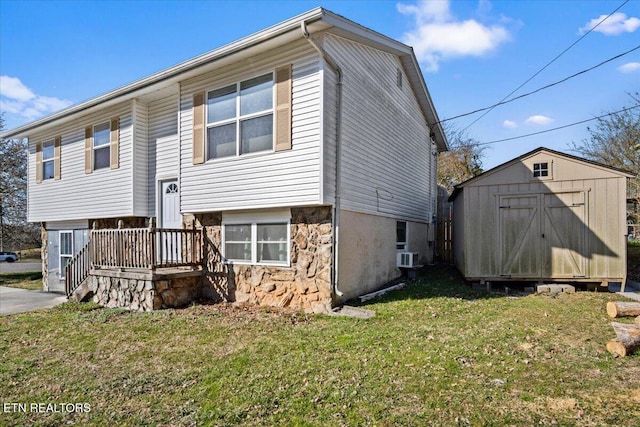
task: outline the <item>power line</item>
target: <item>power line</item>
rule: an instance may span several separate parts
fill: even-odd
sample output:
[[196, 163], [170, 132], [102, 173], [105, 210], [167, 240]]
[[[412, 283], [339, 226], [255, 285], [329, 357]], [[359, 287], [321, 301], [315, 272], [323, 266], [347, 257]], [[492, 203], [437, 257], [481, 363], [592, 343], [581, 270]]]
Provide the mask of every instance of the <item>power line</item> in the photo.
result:
[[499, 106], [507, 104], [514, 101], [534, 94], [567, 81], [582, 74], [584, 74], [597, 68], [605, 64], [615, 60], [632, 52], [640, 49], [640, 44], [634, 48], [603, 61], [596, 65], [578, 72], [563, 79], [539, 88], [535, 90], [518, 96], [507, 100], [505, 100], [487, 107], [482, 108], [441, 120], [437, 123], [441, 123], [467, 116], [480, 112], [493, 109]]
[[[573, 43], [554, 58], [524, 82], [511, 92], [500, 100], [498, 104], [504, 101], [520, 89], [537, 76], [568, 51], [583, 39], [605, 21], [630, 1], [631, 0], [625, 0], [623, 3], [605, 17]], [[463, 132], [474, 124], [495, 108], [494, 106], [485, 112], [462, 130]]]
[[599, 119], [616, 114], [628, 111], [640, 107], [640, 105], [635, 105], [637, 106], [630, 107], [617, 111], [588, 119], [557, 127], [536, 132], [517, 136], [513, 137], [490, 141], [486, 142], [480, 142], [472, 145], [478, 146], [487, 145], [513, 140], [514, 140], [546, 133], [565, 128], [570, 127], [588, 122]]

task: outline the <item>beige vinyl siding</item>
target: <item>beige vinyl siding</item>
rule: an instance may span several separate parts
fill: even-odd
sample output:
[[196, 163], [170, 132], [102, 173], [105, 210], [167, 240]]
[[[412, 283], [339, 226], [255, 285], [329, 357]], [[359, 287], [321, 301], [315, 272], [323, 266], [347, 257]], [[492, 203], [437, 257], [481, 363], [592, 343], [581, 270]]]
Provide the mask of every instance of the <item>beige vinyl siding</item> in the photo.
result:
[[149, 169], [148, 180], [149, 202], [148, 209], [151, 215], [155, 215], [157, 198], [156, 194], [158, 178], [178, 178], [179, 162], [178, 113], [179, 96], [176, 89], [176, 93], [149, 103], [148, 108], [149, 137], [148, 141], [149, 151]]
[[[398, 57], [333, 35], [327, 35], [324, 40], [325, 48], [343, 70], [342, 154], [341, 201], [343, 209], [360, 212], [428, 222], [435, 207], [433, 203], [435, 195], [432, 180], [431, 146], [428, 127]], [[403, 84], [401, 88], [396, 85], [398, 68], [403, 72]], [[331, 77], [328, 71], [325, 75], [329, 86]], [[329, 88], [324, 93], [331, 93]]]
[[133, 101], [134, 121], [134, 130], [135, 136], [134, 140], [133, 161], [133, 179], [134, 197], [133, 201], [134, 215], [139, 216], [150, 216], [150, 212], [148, 208], [149, 203], [148, 178], [149, 149], [148, 138], [148, 118], [147, 105], [137, 101]]
[[[108, 217], [129, 216], [133, 214], [132, 136], [132, 111], [130, 102], [126, 102], [100, 112], [86, 116], [43, 132], [33, 134], [29, 139], [29, 152], [28, 175], [29, 185], [28, 220], [32, 222], [69, 220]], [[114, 170], [108, 168], [94, 171], [90, 174], [85, 174], [85, 127], [110, 121], [114, 117], [119, 117], [120, 123], [119, 137], [120, 167]], [[61, 136], [61, 180], [46, 180], [36, 185], [36, 143], [51, 140], [57, 136]]]
[[[320, 204], [320, 135], [321, 131], [320, 110], [321, 89], [320, 66], [317, 54], [306, 41], [302, 40], [254, 57], [249, 61], [243, 61], [181, 83], [180, 103], [181, 211], [192, 212], [313, 204]], [[292, 63], [292, 149], [279, 152], [265, 152], [212, 160], [194, 166], [192, 148], [192, 116], [193, 94], [214, 89], [275, 70], [274, 68]]]

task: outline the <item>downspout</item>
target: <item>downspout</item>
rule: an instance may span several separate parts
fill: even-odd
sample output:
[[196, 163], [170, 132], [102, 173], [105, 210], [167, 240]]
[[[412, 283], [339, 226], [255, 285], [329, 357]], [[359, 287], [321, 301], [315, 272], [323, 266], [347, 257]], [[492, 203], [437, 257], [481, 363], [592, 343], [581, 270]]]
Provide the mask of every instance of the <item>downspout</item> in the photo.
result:
[[332, 280], [333, 292], [340, 297], [344, 295], [339, 288], [339, 252], [340, 220], [341, 176], [341, 159], [342, 155], [341, 138], [342, 104], [342, 96], [343, 76], [341, 68], [338, 65], [324, 49], [320, 47], [307, 30], [306, 21], [301, 21], [301, 29], [304, 37], [320, 54], [324, 60], [335, 73], [337, 78], [336, 91], [335, 119], [336, 127], [336, 133], [335, 137], [336, 145], [335, 178], [335, 196], [332, 219], [332, 227], [334, 236], [333, 243], [333, 259]]

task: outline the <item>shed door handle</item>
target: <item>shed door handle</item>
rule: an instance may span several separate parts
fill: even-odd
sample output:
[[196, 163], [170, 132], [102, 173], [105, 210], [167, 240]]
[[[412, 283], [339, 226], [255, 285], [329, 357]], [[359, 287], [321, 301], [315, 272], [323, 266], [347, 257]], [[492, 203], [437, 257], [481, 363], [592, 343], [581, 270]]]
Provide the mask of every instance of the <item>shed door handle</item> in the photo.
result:
[[544, 233], [540, 236], [543, 238], [545, 238], [545, 234]]

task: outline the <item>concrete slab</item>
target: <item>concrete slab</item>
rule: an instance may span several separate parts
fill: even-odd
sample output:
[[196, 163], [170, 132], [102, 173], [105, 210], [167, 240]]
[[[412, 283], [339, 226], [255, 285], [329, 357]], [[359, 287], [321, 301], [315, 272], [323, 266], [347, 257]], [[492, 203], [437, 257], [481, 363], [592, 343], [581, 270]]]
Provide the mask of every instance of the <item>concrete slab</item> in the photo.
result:
[[67, 301], [66, 296], [59, 294], [40, 291], [36, 291], [0, 286], [0, 315], [6, 315], [27, 312], [44, 308], [50, 308], [63, 303]]
[[536, 287], [537, 293], [541, 294], [544, 293], [554, 295], [552, 294], [567, 293], [575, 293], [575, 287], [571, 285], [565, 284], [545, 284], [543, 285], [537, 285]]
[[329, 314], [333, 316], [338, 316], [351, 317], [363, 319], [369, 319], [375, 316], [375, 312], [372, 310], [364, 309], [359, 307], [347, 306], [345, 305], [334, 309]]

